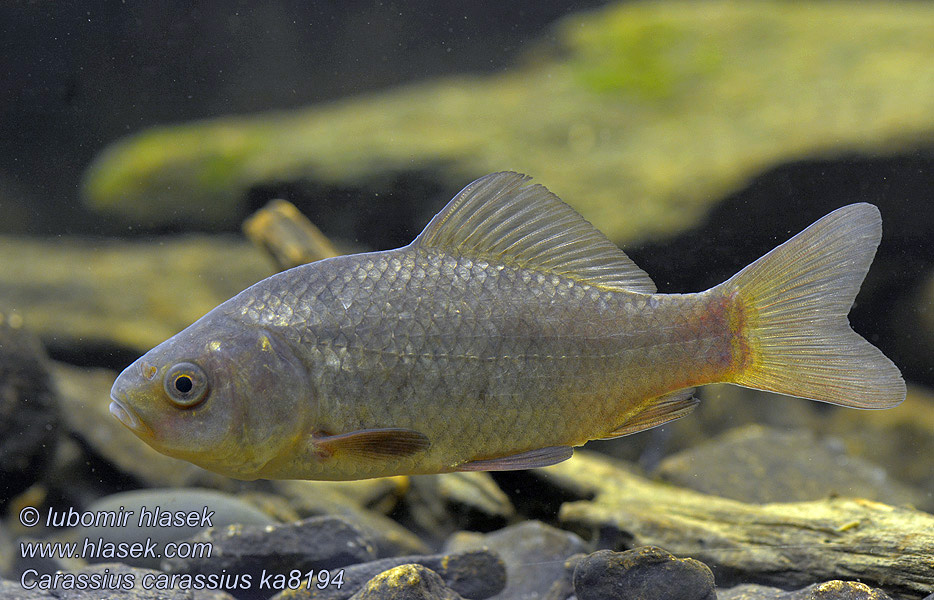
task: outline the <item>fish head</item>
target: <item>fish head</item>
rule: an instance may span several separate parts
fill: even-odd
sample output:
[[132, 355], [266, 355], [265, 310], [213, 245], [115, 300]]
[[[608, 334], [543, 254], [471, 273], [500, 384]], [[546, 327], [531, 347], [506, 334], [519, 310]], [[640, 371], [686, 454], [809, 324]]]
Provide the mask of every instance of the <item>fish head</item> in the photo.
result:
[[260, 476], [266, 464], [278, 457], [301, 438], [305, 425], [304, 415], [310, 415], [312, 407], [306, 372], [289, 343], [273, 330], [239, 321], [227, 315], [210, 313], [188, 328], [152, 349], [128, 367], [117, 377], [111, 392], [110, 412], [126, 427], [155, 449], [166, 455], [186, 460], [210, 470], [239, 479], [254, 479]]

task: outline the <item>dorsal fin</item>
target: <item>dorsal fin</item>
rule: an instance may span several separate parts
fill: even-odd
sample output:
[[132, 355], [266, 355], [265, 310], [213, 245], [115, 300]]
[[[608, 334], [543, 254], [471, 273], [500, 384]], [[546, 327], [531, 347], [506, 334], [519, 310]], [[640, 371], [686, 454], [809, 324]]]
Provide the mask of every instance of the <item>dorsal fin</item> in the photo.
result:
[[600, 287], [654, 293], [657, 289], [647, 274], [636, 266], [623, 252], [577, 212], [540, 184], [528, 184], [529, 176], [511, 172], [499, 172], [477, 179], [456, 195], [446, 207], [433, 218], [411, 245], [455, 251], [461, 255], [508, 263], [520, 267], [550, 272]]

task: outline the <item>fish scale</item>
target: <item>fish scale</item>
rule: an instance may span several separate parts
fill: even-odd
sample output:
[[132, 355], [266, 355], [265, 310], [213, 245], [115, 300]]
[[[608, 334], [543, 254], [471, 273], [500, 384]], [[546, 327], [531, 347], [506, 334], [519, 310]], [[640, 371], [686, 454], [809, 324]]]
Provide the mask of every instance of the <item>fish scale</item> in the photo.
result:
[[[309, 288], [302, 300], [301, 312], [322, 315], [311, 327], [282, 326], [281, 334], [292, 341], [305, 364], [325, 366], [313, 371], [312, 392], [323, 415], [318, 428], [330, 432], [394, 426], [419, 430], [438, 430], [458, 451], [437, 444], [419, 460], [426, 472], [445, 470], [483, 455], [494, 438], [500, 451], [519, 452], [541, 445], [560, 445], [605, 433], [616, 422], [609, 420], [625, 403], [635, 407], [650, 393], [667, 393], [664, 371], [633, 383], [623, 376], [642, 365], [672, 358], [653, 355], [653, 348], [668, 348], [685, 360], [684, 370], [704, 355], [688, 356], [681, 350], [688, 327], [671, 329], [672, 342], [657, 337], [652, 325], [657, 319], [642, 294], [602, 291], [562, 277], [520, 270], [488, 269], [479, 278], [473, 260], [404, 248], [398, 257], [369, 258], [347, 257], [331, 259], [327, 265], [300, 266], [275, 280], [275, 288], [263, 291], [274, 296], [293, 288], [293, 281], [311, 280], [304, 271], [326, 267], [330, 272], [314, 279], [320, 289]], [[353, 291], [353, 304], [343, 311], [332, 301], [347, 280], [368, 282]], [[282, 304], [266, 303], [267, 311], [251, 317], [264, 326], [282, 322]], [[702, 296], [659, 297], [654, 311], [670, 311], [668, 304], [704, 303]], [[480, 432], [456, 426], [481, 414], [501, 415]], [[417, 400], [429, 396], [451, 400], [428, 405]], [[426, 273], [416, 288], [408, 285], [414, 273]], [[566, 419], [570, 408], [580, 411], [582, 418]], [[426, 295], [422, 290], [446, 290], [443, 296]], [[426, 418], [426, 406], [444, 407], [443, 413], [435, 410]], [[401, 312], [419, 315], [421, 319], [399, 319]], [[352, 398], [379, 398], [376, 402], [353, 402]], [[329, 287], [340, 281], [336, 294]]]
[[684, 416], [694, 408], [693, 387], [721, 381], [858, 408], [885, 408], [903, 401], [906, 387], [895, 365], [849, 328], [845, 315], [868, 269], [882, 233], [878, 210], [867, 204], [850, 205], [833, 212], [720, 285], [696, 294], [659, 294], [649, 277], [576, 212], [547, 190], [514, 173], [496, 173], [471, 183], [446, 206], [410, 245], [394, 250], [331, 258], [291, 269], [255, 284], [147, 353], [118, 376], [112, 391], [111, 413], [141, 438], [160, 451], [237, 478], [355, 479], [388, 475], [527, 468], [550, 465], [570, 457], [573, 448], [594, 439], [628, 435]]

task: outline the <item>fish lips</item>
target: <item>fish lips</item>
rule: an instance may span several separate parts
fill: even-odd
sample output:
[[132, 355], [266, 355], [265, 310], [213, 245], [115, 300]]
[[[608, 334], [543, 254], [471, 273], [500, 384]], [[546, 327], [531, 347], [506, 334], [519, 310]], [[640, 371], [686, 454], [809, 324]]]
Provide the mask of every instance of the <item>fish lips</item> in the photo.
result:
[[125, 401], [121, 401], [116, 395], [111, 394], [111, 402], [109, 406], [110, 413], [126, 427], [139, 436], [151, 437], [152, 433], [151, 429], [142, 421], [138, 415]]

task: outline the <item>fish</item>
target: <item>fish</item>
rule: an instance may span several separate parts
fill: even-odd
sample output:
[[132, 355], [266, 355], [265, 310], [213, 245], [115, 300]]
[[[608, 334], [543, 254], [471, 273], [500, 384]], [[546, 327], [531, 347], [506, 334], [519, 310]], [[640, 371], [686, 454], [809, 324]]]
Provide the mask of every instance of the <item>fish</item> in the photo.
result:
[[237, 479], [355, 480], [382, 476], [539, 468], [563, 461], [587, 441], [628, 435], [684, 417], [697, 406], [696, 387], [721, 382], [854, 408], [879, 409], [896, 406], [905, 399], [906, 385], [895, 363], [850, 328], [847, 316], [881, 239], [881, 215], [875, 206], [861, 202], [835, 210], [722, 283], [700, 293], [660, 294], [649, 276], [575, 210], [526, 175], [502, 171], [478, 179], [461, 190], [409, 245], [391, 250], [333, 257], [292, 268], [254, 284], [139, 358], [115, 379], [109, 412], [141, 439], [162, 453]]

